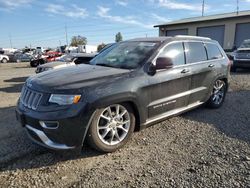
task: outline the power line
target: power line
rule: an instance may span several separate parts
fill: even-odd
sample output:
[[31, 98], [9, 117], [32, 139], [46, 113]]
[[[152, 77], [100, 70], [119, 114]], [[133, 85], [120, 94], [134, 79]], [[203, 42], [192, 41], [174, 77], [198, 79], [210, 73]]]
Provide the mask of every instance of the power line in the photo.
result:
[[[103, 31], [107, 31], [107, 32], [111, 31], [114, 32], [121, 31], [134, 29], [135, 28], [129, 27], [131, 26], [121, 27], [110, 28], [102, 29], [98, 29], [76, 30], [72, 30], [72, 28], [69, 32], [69, 27], [65, 25], [64, 31], [65, 39], [66, 43], [69, 35], [78, 35], [74, 33], [81, 33], [81, 35], [84, 35], [89, 36], [88, 33], [102, 33]], [[40, 33], [40, 35], [33, 36], [35, 35], [28, 36], [28, 35], [24, 37], [11, 37], [15, 39], [15, 41], [26, 40], [34, 40], [33, 38], [35, 37], [35, 39], [38, 38], [43, 38], [42, 36]], [[156, 30], [152, 28], [153, 29], [145, 29], [142, 31], [146, 32], [152, 30]], [[52, 35], [57, 35], [57, 36], [62, 34], [61, 31], [59, 34], [55, 33]], [[45, 36], [44, 37], [44, 38], [47, 37], [49, 36]], [[47, 35], [47, 33], [43, 33], [45, 34]], [[96, 36], [96, 35], [97, 34], [93, 35]], [[5, 40], [0, 40], [3, 41]], [[134, 32], [133, 30], [132, 32]], [[36, 34], [35, 32], [34, 34]], [[66, 35], [67, 33], [67, 37]]]
[[66, 43], [68, 47], [68, 36], [67, 29], [67, 25], [65, 23], [65, 31]]
[[237, 0], [237, 11], [236, 9], [237, 12], [237, 16], [239, 13], [239, 0]]
[[12, 41], [11, 34], [9, 34], [9, 40], [11, 49], [12, 47]]

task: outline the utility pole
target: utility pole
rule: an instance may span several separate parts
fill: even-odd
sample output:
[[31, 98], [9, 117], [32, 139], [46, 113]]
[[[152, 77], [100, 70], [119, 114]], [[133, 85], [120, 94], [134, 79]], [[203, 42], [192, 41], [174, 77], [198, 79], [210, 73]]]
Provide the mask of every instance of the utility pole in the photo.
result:
[[237, 0], [237, 12], [236, 12], [238, 16], [239, 12], [239, 0]]
[[202, 18], [204, 16], [205, 8], [205, 0], [203, 0], [202, 5]]
[[10, 46], [12, 49], [12, 38], [10, 33], [9, 36]]
[[67, 25], [65, 23], [65, 31], [66, 43], [68, 47], [68, 36], [67, 29]]
[[145, 34], [146, 38], [148, 37], [147, 33]]

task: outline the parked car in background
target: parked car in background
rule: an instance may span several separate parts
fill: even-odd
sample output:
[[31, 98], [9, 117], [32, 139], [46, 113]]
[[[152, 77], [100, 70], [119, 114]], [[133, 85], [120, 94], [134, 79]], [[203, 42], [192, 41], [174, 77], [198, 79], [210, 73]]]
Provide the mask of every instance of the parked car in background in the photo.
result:
[[233, 66], [232, 64], [231, 70], [232, 72], [236, 72], [238, 68], [250, 68], [250, 39], [246, 40], [242, 43], [242, 44], [233, 54]]
[[186, 36], [170, 37], [142, 38], [117, 43], [92, 59], [90, 63], [50, 71], [30, 77], [23, 87], [20, 98], [17, 104], [17, 118], [25, 128], [33, 141], [48, 148], [64, 150], [68, 149], [81, 148], [85, 140], [94, 148], [102, 152], [112, 152], [123, 146], [129, 139], [135, 130], [139, 130], [167, 118], [187, 111], [204, 104], [211, 108], [220, 108], [224, 101], [228, 86], [228, 78], [230, 66], [228, 58], [218, 42], [207, 38]]
[[49, 51], [43, 54], [40, 54], [40, 53], [34, 56], [34, 57], [30, 62], [31, 67], [36, 67], [41, 64], [45, 64], [46, 63], [55, 61], [56, 59], [57, 58], [63, 55], [62, 54], [61, 52], [53, 51]]
[[31, 55], [27, 54], [23, 53], [25, 54], [17, 54], [15, 55], [16, 61], [17, 62], [30, 62], [33, 57]]
[[90, 60], [95, 57], [97, 53], [89, 53], [91, 54], [83, 53], [75, 53], [73, 54], [69, 54], [65, 55], [59, 59], [57, 59], [61, 61], [58, 61], [52, 62], [41, 65], [38, 66], [35, 72], [38, 73], [44, 72], [44, 71], [56, 69], [70, 66], [74, 66], [80, 64], [85, 64], [89, 63]]
[[7, 63], [9, 61], [9, 57], [6, 55], [0, 54], [0, 62], [3, 63]]

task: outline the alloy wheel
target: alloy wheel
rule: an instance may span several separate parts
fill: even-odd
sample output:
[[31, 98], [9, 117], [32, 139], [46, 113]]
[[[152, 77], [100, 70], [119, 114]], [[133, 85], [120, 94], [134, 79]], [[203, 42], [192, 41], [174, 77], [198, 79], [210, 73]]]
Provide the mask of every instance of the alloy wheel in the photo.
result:
[[225, 93], [225, 82], [221, 80], [217, 80], [214, 85], [213, 89], [213, 93], [212, 100], [214, 104], [219, 105], [223, 100]]
[[130, 117], [129, 113], [125, 107], [119, 104], [109, 106], [103, 110], [97, 122], [97, 126], [98, 136], [101, 141], [105, 144], [110, 145], [114, 145], [118, 144], [124, 140], [128, 133], [130, 126]]

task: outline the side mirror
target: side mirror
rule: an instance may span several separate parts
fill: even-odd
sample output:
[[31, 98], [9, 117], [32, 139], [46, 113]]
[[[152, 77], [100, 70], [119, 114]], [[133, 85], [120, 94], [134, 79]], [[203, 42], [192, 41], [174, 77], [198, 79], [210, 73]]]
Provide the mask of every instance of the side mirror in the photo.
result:
[[173, 63], [171, 59], [167, 57], [158, 57], [156, 61], [155, 69], [157, 70], [168, 69], [173, 67]]

